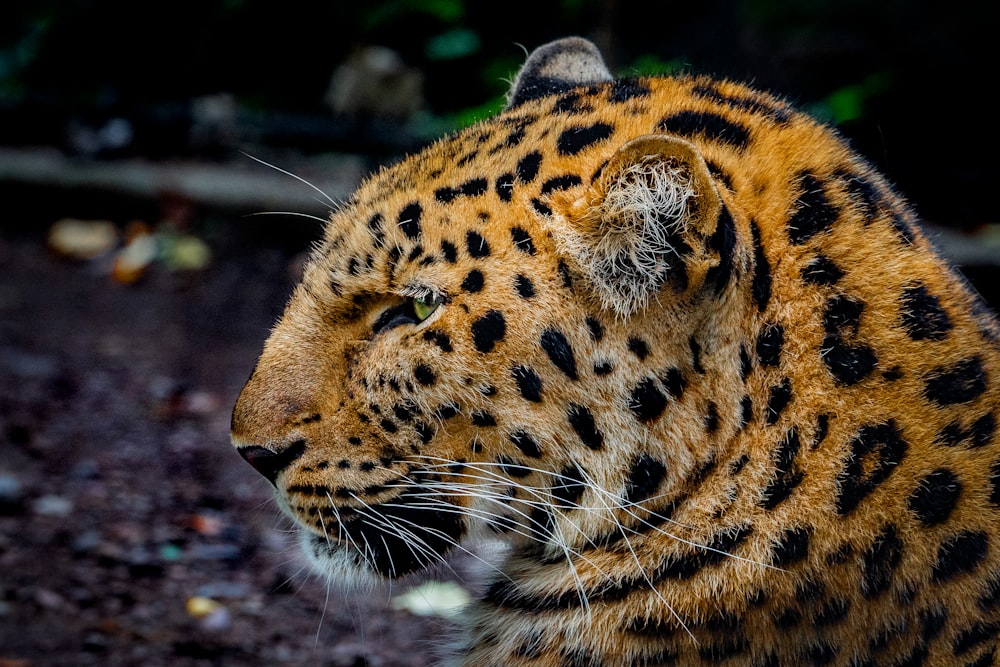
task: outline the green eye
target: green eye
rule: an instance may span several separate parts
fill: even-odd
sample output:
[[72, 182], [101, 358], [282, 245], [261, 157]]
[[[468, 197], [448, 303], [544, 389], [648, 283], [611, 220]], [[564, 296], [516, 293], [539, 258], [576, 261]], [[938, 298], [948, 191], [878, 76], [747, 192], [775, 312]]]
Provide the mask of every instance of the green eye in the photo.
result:
[[441, 304], [444, 300], [439, 296], [431, 294], [421, 297], [414, 297], [411, 301], [414, 313], [418, 321], [422, 321], [428, 318]]

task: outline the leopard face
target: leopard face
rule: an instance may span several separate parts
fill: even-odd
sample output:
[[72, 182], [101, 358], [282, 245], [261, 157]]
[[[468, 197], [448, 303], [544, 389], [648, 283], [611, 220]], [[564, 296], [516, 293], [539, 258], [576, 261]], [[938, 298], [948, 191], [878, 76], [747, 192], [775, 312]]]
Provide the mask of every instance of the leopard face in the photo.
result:
[[240, 453], [275, 485], [279, 504], [298, 524], [304, 548], [319, 570], [347, 583], [397, 578], [437, 563], [469, 534], [485, 530], [510, 542], [512, 554], [476, 609], [465, 653], [468, 664], [716, 664], [875, 664], [906, 654], [937, 664], [991, 664], [999, 622], [1000, 558], [994, 540], [1000, 502], [1000, 451], [995, 443], [998, 357], [995, 320], [927, 244], [906, 204], [832, 132], [777, 99], [739, 85], [702, 78], [613, 80], [593, 45], [574, 37], [542, 47], [530, 57], [514, 84], [507, 110], [371, 177], [331, 219], [233, 412], [233, 440]]

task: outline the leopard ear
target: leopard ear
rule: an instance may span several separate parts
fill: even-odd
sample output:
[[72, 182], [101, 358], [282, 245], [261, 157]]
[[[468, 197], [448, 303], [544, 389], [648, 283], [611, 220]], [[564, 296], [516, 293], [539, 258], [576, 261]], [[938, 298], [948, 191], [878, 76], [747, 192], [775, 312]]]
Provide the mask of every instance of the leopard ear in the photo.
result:
[[721, 200], [703, 158], [695, 146], [684, 140], [664, 135], [647, 135], [628, 142], [610, 159], [585, 195], [565, 208], [572, 231], [572, 241], [564, 244], [596, 289], [603, 306], [627, 317], [644, 308], [666, 282], [672, 282], [682, 289], [687, 287], [688, 276], [685, 261], [692, 251], [703, 246], [705, 237], [714, 229], [722, 208]]
[[612, 77], [605, 64], [600, 52], [594, 44], [587, 40], [579, 37], [569, 37], [551, 42], [538, 48], [532, 52], [520, 70], [509, 93], [506, 109], [511, 109], [529, 100], [566, 91], [576, 86], [611, 81]]

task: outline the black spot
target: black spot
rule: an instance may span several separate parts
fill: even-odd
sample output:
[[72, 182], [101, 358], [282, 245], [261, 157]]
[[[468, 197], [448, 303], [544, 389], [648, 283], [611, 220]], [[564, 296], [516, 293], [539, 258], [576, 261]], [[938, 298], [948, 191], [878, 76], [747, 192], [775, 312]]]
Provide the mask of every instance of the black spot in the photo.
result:
[[381, 213], [375, 213], [369, 220], [367, 224], [373, 238], [374, 244], [376, 248], [382, 248], [384, 244], [384, 232], [383, 225], [384, 219]]
[[983, 611], [988, 612], [996, 608], [1000, 603], [1000, 572], [995, 572], [990, 578], [986, 585], [986, 587], [982, 594], [978, 599], [979, 608]]
[[798, 584], [795, 591], [795, 596], [797, 601], [803, 604], [814, 602], [822, 599], [826, 592], [826, 586], [823, 581], [816, 578], [811, 577], [805, 579]]
[[503, 472], [513, 478], [522, 478], [531, 474], [532, 470], [511, 458], [501, 454], [496, 458], [496, 462]]
[[845, 618], [850, 608], [850, 600], [846, 598], [836, 597], [825, 602], [813, 619], [814, 626], [819, 627], [829, 626], [837, 623]]
[[530, 368], [526, 366], [520, 365], [512, 368], [511, 374], [523, 398], [532, 402], [541, 402], [542, 381], [538, 375]]
[[775, 424], [790, 401], [792, 396], [792, 388], [790, 379], [785, 377], [780, 384], [771, 388], [765, 414], [765, 424], [770, 425]]
[[669, 557], [652, 573], [653, 582], [667, 579], [688, 579], [706, 566], [713, 565], [718, 563], [729, 557], [742, 542], [753, 533], [753, 529], [748, 525], [739, 525], [720, 529], [706, 544], [704, 549], [698, 548], [692, 553], [686, 555]]
[[746, 638], [740, 635], [733, 635], [721, 638], [714, 643], [708, 643], [698, 647], [698, 653], [702, 660], [710, 664], [719, 664], [730, 659], [748, 652], [749, 644]]
[[552, 363], [571, 379], [576, 380], [578, 376], [573, 351], [567, 339], [561, 331], [554, 329], [548, 329], [543, 332], [540, 341], [541, 347], [547, 354]]
[[945, 627], [948, 619], [948, 614], [947, 609], [940, 607], [934, 607], [925, 610], [921, 610], [918, 615], [921, 627], [920, 634], [924, 641], [929, 642], [937, 637]]
[[943, 582], [961, 574], [972, 572], [987, 555], [988, 549], [988, 535], [982, 531], [962, 531], [950, 537], [941, 543], [933, 570], [932, 578], [936, 582]]
[[465, 291], [471, 293], [475, 293], [480, 291], [484, 284], [484, 278], [482, 273], [476, 269], [472, 269], [466, 276], [461, 285], [461, 288]]
[[504, 339], [506, 332], [506, 326], [504, 318], [501, 312], [496, 310], [490, 310], [474, 322], [471, 327], [474, 344], [478, 352], [487, 353], [492, 351], [496, 343]]
[[614, 103], [622, 103], [634, 98], [647, 97], [651, 94], [649, 87], [642, 81], [635, 79], [620, 79], [613, 82], [608, 91], [608, 100]]
[[722, 93], [714, 83], [714, 82], [697, 84], [692, 90], [693, 94], [734, 109], [751, 113], [755, 115], [764, 117], [773, 122], [781, 124], [787, 123], [791, 116], [788, 110], [781, 108], [764, 96], [756, 97], [744, 97]]
[[951, 320], [941, 305], [939, 299], [930, 293], [922, 283], [904, 290], [902, 296], [900, 307], [902, 326], [913, 340], [942, 340], [953, 327]]
[[690, 336], [688, 342], [692, 357], [692, 367], [695, 372], [702, 375], [705, 371], [701, 362], [701, 346], [693, 336]]
[[481, 258], [490, 256], [490, 247], [484, 238], [476, 232], [471, 230], [466, 232], [466, 245], [469, 255], [474, 258]]
[[423, 339], [434, 344], [444, 352], [452, 352], [453, 348], [449, 336], [443, 331], [432, 329], [428, 329], [423, 334]]
[[865, 306], [863, 302], [843, 295], [837, 295], [827, 300], [824, 311], [823, 320], [825, 329], [828, 334], [847, 335], [855, 335], [860, 324], [860, 320]]
[[720, 418], [717, 405], [713, 402], [710, 402], [708, 406], [707, 412], [704, 423], [706, 431], [710, 434], [714, 433], [718, 430], [720, 423]]
[[1000, 459], [991, 465], [990, 472], [990, 483], [991, 487], [990, 502], [996, 507], [1000, 508]]
[[540, 188], [543, 195], [556, 191], [565, 190], [581, 184], [582, 180], [578, 175], [572, 174], [568, 174], [551, 178], [545, 181]]
[[706, 165], [713, 179], [722, 183], [725, 187], [731, 191], [735, 191], [731, 175], [722, 166], [711, 160], [706, 160]]
[[855, 509], [861, 501], [879, 486], [898, 466], [907, 452], [908, 445], [902, 438], [893, 420], [891, 420], [885, 423], [863, 426], [849, 444], [850, 449], [842, 471], [838, 476], [839, 489], [836, 504], [837, 513], [846, 515]]
[[504, 202], [510, 202], [512, 198], [514, 183], [514, 174], [508, 172], [503, 174], [496, 179], [495, 184], [495, 189], [499, 199]]
[[390, 420], [386, 419], [382, 419], [379, 424], [382, 429], [386, 432], [391, 434], [398, 432], [398, 427], [395, 423]]
[[843, 295], [837, 295], [827, 301], [824, 313], [824, 326], [827, 332], [822, 344], [822, 357], [825, 364], [838, 383], [848, 386], [856, 384], [869, 375], [874, 369], [877, 363], [877, 358], [873, 350], [863, 343], [851, 344], [845, 340], [845, 336], [855, 336], [860, 325], [860, 320], [864, 307], [864, 303]]
[[820, 254], [808, 263], [802, 270], [802, 278], [804, 282], [816, 285], [832, 285], [836, 283], [843, 277], [844, 273], [834, 262], [824, 255]]
[[995, 417], [992, 413], [988, 413], [975, 421], [970, 428], [969, 432], [970, 442], [970, 447], [977, 448], [985, 446], [993, 440], [997, 426]]
[[516, 167], [516, 173], [519, 181], [526, 184], [532, 182], [537, 176], [540, 166], [542, 158], [541, 153], [534, 151], [523, 157], [518, 163]]
[[423, 247], [417, 243], [411, 250], [407, 257], [407, 262], [413, 262], [423, 254]]
[[812, 444], [812, 448], [815, 449], [824, 441], [828, 434], [829, 424], [829, 414], [820, 414], [817, 419], [817, 424]]
[[512, 443], [524, 454], [532, 458], [537, 458], [541, 457], [542, 453], [540, 448], [536, 441], [525, 431], [520, 429], [511, 433], [509, 437]]
[[752, 369], [752, 360], [745, 346], [741, 344], [740, 349], [740, 360], [739, 358], [741, 380], [745, 383], [747, 380]]
[[413, 202], [404, 207], [399, 214], [398, 219], [398, 226], [410, 240], [415, 240], [420, 236], [421, 226], [422, 206], [417, 202]]
[[591, 316], [587, 316], [585, 322], [590, 332], [591, 337], [595, 342], [599, 342], [604, 337], [604, 329], [600, 322], [595, 318]]
[[708, 112], [683, 111], [661, 119], [658, 126], [660, 130], [685, 137], [700, 136], [712, 141], [718, 141], [739, 150], [745, 149], [749, 145], [750, 139], [750, 130], [746, 127], [715, 113]]
[[615, 369], [612, 363], [608, 361], [600, 361], [602, 362], [595, 363], [593, 367], [594, 373], [599, 376], [609, 375]]
[[414, 377], [421, 385], [430, 386], [434, 384], [436, 380], [435, 374], [431, 368], [425, 364], [419, 364], [414, 370]]
[[807, 558], [810, 534], [808, 528], [796, 527], [784, 531], [775, 544], [772, 554], [772, 565], [781, 569]]
[[979, 356], [973, 356], [959, 361], [949, 367], [940, 367], [931, 372], [925, 380], [925, 397], [941, 406], [970, 402], [985, 392], [987, 384], [985, 370]]
[[610, 137], [614, 132], [614, 127], [605, 123], [596, 123], [589, 126], [570, 127], [562, 132], [557, 141], [558, 152], [562, 155], [576, 155], [585, 149]]
[[563, 508], [571, 508], [575, 507], [586, 488], [582, 472], [576, 465], [569, 465], [561, 470], [558, 476], [554, 478], [551, 488], [551, 493], [557, 505]]
[[800, 193], [795, 205], [795, 210], [788, 224], [789, 239], [792, 243], [798, 245], [803, 244], [817, 234], [829, 228], [836, 222], [839, 212], [829, 201], [824, 191], [822, 181], [815, 175], [805, 171], [800, 178]]
[[435, 198], [442, 203], [449, 203], [460, 196], [478, 196], [484, 194], [488, 188], [488, 184], [485, 178], [476, 178], [468, 181], [457, 187], [446, 187], [438, 188], [435, 192]]
[[450, 404], [445, 404], [439, 407], [435, 410], [434, 415], [438, 420], [443, 421], [450, 419], [459, 414], [460, 409], [457, 405], [449, 403]]
[[457, 250], [456, 246], [448, 241], [444, 240], [441, 243], [441, 249], [444, 259], [449, 263], [455, 263], [457, 260]]
[[431, 441], [436, 433], [434, 428], [423, 422], [418, 422], [413, 426], [422, 443], [426, 444]]
[[647, 454], [643, 454], [633, 460], [627, 477], [625, 481], [625, 501], [631, 503], [635, 503], [650, 497], [656, 490], [662, 482], [666, 473], [666, 466], [660, 461]]
[[872, 546], [861, 555], [862, 567], [861, 592], [866, 599], [872, 599], [885, 592], [890, 587], [893, 574], [902, 557], [903, 541], [898, 535], [897, 527], [892, 524], [887, 524], [876, 538]]
[[708, 247], [719, 254], [719, 263], [711, 267], [706, 274], [705, 283], [712, 286], [716, 295], [720, 295], [731, 280], [733, 273], [733, 256], [735, 251], [737, 238], [734, 223], [727, 207], [723, 206], [717, 221], [716, 228], [712, 235], [708, 240]]
[[562, 260], [558, 261], [557, 269], [562, 281], [562, 286], [566, 289], [572, 291], [573, 289], [573, 282], [572, 273], [568, 265]]
[[407, 401], [405, 404], [398, 404], [393, 407], [393, 413], [397, 420], [401, 422], [407, 423], [411, 421], [417, 406]]
[[671, 397], [676, 400], [680, 400], [686, 387], [686, 381], [679, 368], [673, 367], [667, 370], [661, 377], [661, 382]]
[[803, 474], [794, 464], [800, 448], [800, 441], [797, 429], [793, 427], [786, 434], [784, 439], [774, 453], [775, 475], [764, 489], [759, 505], [766, 510], [771, 510], [787, 499], [803, 478]]
[[[954, 640], [952, 646], [953, 654], [958, 656], [983, 643], [996, 638], [1000, 628], [1000, 623], [994, 622], [979, 621], [960, 631]], [[967, 665], [993, 665], [993, 649], [985, 655], [990, 658], [988, 661], [978, 660]]]
[[494, 416], [487, 411], [479, 410], [475, 410], [470, 414], [470, 419], [473, 425], [480, 427], [491, 427], [496, 426], [496, 420]]
[[647, 423], [658, 419], [664, 411], [668, 402], [668, 398], [659, 388], [655, 378], [646, 378], [633, 389], [628, 406], [638, 420]]
[[534, 210], [541, 215], [547, 217], [551, 217], [553, 211], [547, 205], [543, 203], [537, 198], [532, 198], [531, 203]]
[[749, 395], [745, 395], [741, 401], [741, 419], [740, 428], [744, 427], [752, 421], [753, 417], [753, 406], [752, 399]]
[[517, 249], [530, 255], [534, 255], [536, 250], [530, 235], [523, 229], [519, 227], [512, 227], [510, 230], [512, 241], [514, 245]]
[[774, 367], [779, 365], [784, 342], [784, 330], [782, 325], [774, 323], [770, 323], [764, 328], [757, 340], [756, 347], [756, 354], [759, 361], [762, 366], [770, 366]]
[[928, 527], [946, 521], [954, 509], [961, 493], [962, 486], [955, 473], [946, 468], [938, 468], [925, 476], [918, 484], [916, 489], [909, 498], [909, 507], [923, 524]]
[[603, 435], [597, 427], [592, 414], [587, 407], [576, 404], [571, 404], [567, 412], [568, 420], [573, 429], [584, 445], [593, 450], [600, 450], [603, 445]]
[[649, 353], [648, 346], [644, 340], [638, 337], [629, 337], [627, 342], [628, 348], [640, 361], [644, 361]]
[[518, 274], [515, 278], [515, 289], [521, 298], [528, 299], [534, 297], [536, 293], [532, 281], [526, 276], [522, 274]]
[[818, 667], [832, 663], [837, 657], [838, 651], [836, 646], [826, 642], [820, 641], [821, 642], [807, 646], [805, 652], [805, 657], [809, 662], [809, 664]]
[[763, 312], [767, 307], [771, 295], [772, 283], [772, 277], [770, 263], [764, 252], [761, 242], [759, 227], [755, 221], [751, 221], [751, 228], [754, 256], [755, 270], [751, 286], [751, 295], [759, 312]]

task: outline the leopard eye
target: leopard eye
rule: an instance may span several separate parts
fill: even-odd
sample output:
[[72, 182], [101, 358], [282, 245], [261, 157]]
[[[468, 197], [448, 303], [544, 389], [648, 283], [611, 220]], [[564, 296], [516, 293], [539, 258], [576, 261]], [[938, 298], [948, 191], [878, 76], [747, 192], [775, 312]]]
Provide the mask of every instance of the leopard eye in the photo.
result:
[[418, 321], [423, 321], [429, 317], [443, 302], [443, 298], [438, 295], [428, 294], [429, 295], [418, 297], [414, 297], [411, 301], [414, 314]]

